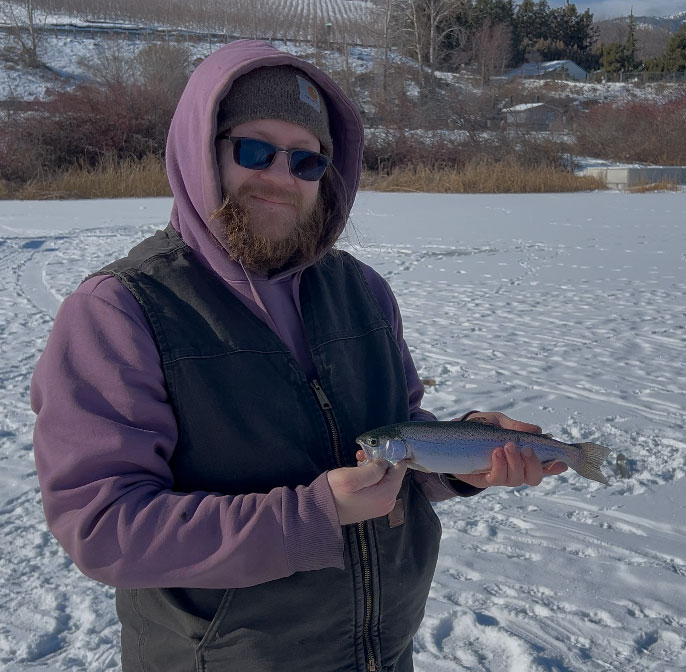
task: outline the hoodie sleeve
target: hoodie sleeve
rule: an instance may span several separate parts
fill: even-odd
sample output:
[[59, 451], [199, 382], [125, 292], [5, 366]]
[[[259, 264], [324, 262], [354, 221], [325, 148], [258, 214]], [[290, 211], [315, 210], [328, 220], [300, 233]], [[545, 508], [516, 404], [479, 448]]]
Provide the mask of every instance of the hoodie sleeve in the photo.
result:
[[[388, 283], [372, 268], [360, 262], [366, 280], [392, 327], [402, 353], [403, 361], [408, 388], [410, 421], [428, 421], [437, 420], [434, 414], [420, 407], [424, 392], [424, 386], [420, 379], [403, 335], [402, 317], [395, 297]], [[412, 470], [412, 476], [430, 501], [442, 501], [456, 496], [469, 497], [483, 491], [446, 474], [429, 474]], [[473, 410], [462, 416], [467, 417]]]
[[168, 398], [157, 349], [144, 316], [134, 297], [113, 277], [90, 279], [62, 303], [46, 347], [31, 380], [31, 404], [37, 416], [34, 434], [34, 451], [46, 518], [52, 532], [83, 573], [99, 581], [118, 587], [165, 587], [227, 588], [250, 586], [304, 571], [330, 567], [343, 568], [343, 539], [333, 498], [325, 473], [307, 487], [275, 489], [266, 494], [228, 496], [205, 492], [175, 493], [169, 463], [177, 438], [177, 424]]

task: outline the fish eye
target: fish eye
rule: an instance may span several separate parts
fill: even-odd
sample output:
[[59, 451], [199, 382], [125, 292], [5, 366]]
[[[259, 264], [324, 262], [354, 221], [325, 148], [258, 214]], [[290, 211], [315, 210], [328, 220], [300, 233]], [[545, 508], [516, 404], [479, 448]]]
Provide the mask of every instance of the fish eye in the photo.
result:
[[377, 446], [378, 444], [378, 440], [374, 438], [371, 438], [369, 441], [369, 445], [373, 447]]

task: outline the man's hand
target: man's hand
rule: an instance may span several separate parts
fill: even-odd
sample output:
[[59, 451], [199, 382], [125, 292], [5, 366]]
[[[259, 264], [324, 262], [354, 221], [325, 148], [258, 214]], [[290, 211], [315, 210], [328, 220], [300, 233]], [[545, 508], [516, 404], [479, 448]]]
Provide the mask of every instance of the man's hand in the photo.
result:
[[407, 467], [403, 461], [394, 466], [383, 460], [377, 460], [357, 467], [335, 469], [328, 472], [327, 477], [333, 495], [341, 525], [351, 524], [386, 515], [393, 510]]
[[[454, 477], [475, 487], [482, 488], [493, 486], [503, 486], [514, 487], [524, 484], [536, 486], [540, 484], [544, 476], [558, 475], [567, 470], [567, 465], [561, 462], [554, 462], [544, 467], [530, 448], [525, 448], [520, 451], [513, 442], [508, 442], [505, 446], [497, 448], [492, 453], [492, 466], [490, 472], [482, 474], [453, 474]], [[514, 420], [499, 412], [478, 412], [468, 416], [467, 422], [480, 422], [511, 430], [535, 433], [541, 433], [541, 427], [532, 424]]]

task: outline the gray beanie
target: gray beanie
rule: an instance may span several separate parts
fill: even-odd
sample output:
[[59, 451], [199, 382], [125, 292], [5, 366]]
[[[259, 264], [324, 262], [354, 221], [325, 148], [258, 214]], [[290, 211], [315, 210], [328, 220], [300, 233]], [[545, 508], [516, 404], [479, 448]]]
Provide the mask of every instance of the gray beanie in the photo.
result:
[[309, 130], [320, 140], [322, 153], [331, 158], [333, 151], [333, 144], [329, 128], [329, 118], [325, 101], [318, 88], [302, 70], [290, 65], [260, 67], [241, 76], [234, 81], [228, 94], [220, 103], [217, 122], [217, 136], [244, 122], [265, 119], [276, 119], [297, 124]]

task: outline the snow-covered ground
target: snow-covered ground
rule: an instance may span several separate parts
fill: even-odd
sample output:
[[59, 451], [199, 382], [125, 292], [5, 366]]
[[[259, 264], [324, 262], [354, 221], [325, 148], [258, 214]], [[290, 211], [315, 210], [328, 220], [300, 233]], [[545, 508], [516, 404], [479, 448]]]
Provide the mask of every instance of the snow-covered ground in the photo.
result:
[[[416, 640], [417, 672], [568, 672], [606, 670], [672, 672], [686, 669], [686, 226], [686, 193], [633, 194], [597, 192], [568, 195], [420, 195], [360, 193], [353, 215], [358, 234], [351, 233], [343, 245], [380, 270], [392, 284], [404, 314], [406, 336], [422, 376], [435, 382], [428, 386], [424, 405], [445, 420], [471, 408], [497, 410], [537, 423], [564, 441], [588, 440], [608, 445], [614, 453], [603, 468], [612, 485], [605, 487], [569, 472], [536, 488], [494, 489], [472, 499], [450, 501], [436, 506], [444, 527], [442, 550], [424, 622]], [[135, 242], [167, 222], [169, 199], [77, 202], [0, 202], [0, 668], [16, 672], [32, 670], [90, 672], [118, 667], [118, 631], [112, 591], [82, 576], [54, 541], [44, 524], [32, 452], [32, 416], [28, 400], [29, 379], [61, 300], [88, 272], [123, 254]], [[632, 477], [620, 479], [613, 462], [619, 452], [626, 456]]]

